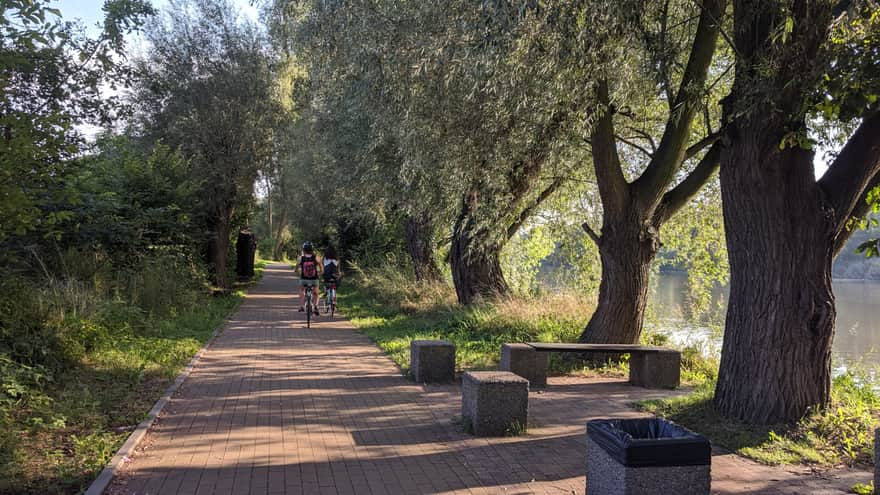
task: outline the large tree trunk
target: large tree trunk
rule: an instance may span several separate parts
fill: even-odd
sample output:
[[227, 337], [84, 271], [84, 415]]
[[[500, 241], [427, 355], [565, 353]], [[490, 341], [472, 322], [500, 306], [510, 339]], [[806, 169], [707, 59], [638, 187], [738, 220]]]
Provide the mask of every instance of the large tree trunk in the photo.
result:
[[724, 218], [731, 273], [730, 290], [721, 363], [715, 397], [715, 405], [722, 414], [754, 424], [767, 424], [796, 421], [814, 407], [828, 405], [830, 390], [830, 361], [835, 312], [831, 281], [834, 229], [831, 224], [832, 214], [813, 177], [812, 152], [795, 147], [779, 148], [785, 127], [778, 121], [765, 126], [767, 118], [741, 119], [731, 132], [735, 139], [722, 158], [721, 177]]
[[473, 214], [477, 209], [479, 193], [476, 189], [464, 197], [462, 209], [454, 226], [453, 235], [449, 256], [453, 280], [459, 304], [471, 304], [481, 299], [494, 299], [510, 292], [502, 271], [500, 261], [500, 253], [503, 246], [497, 242], [492, 242], [487, 238], [489, 234], [485, 228], [477, 226]]
[[412, 217], [407, 217], [404, 222], [405, 238], [406, 246], [412, 262], [417, 281], [435, 281], [440, 280], [440, 272], [433, 255], [432, 241], [433, 231], [429, 221]]
[[230, 285], [228, 277], [227, 261], [230, 244], [232, 209], [226, 212], [219, 214], [213, 229], [213, 234], [209, 241], [208, 257], [209, 267], [212, 274], [215, 285], [223, 289], [228, 289]]
[[464, 304], [471, 304], [479, 300], [494, 299], [509, 293], [509, 288], [503, 274], [500, 263], [500, 247], [496, 245], [484, 245], [472, 236], [464, 234], [454, 236], [450, 253], [450, 262], [453, 279], [459, 303]]
[[618, 219], [618, 221], [606, 221], [598, 247], [602, 264], [602, 274], [597, 307], [579, 340], [586, 343], [606, 343], [629, 344], [638, 343], [642, 328], [648, 293], [650, 268], [659, 246], [656, 231], [653, 227], [646, 227], [636, 219]]

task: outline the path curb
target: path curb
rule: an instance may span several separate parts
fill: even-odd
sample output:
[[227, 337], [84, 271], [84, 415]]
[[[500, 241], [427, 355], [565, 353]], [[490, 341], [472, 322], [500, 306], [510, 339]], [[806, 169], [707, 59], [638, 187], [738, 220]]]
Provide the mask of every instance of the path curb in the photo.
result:
[[111, 483], [120, 467], [134, 454], [134, 450], [155, 422], [158, 416], [189, 375], [199, 360], [226, 326], [229, 320], [227, 318], [214, 332], [206, 343], [194, 356], [154, 405], [144, 420], [139, 424], [89, 487], [84, 495], [102, 495]]

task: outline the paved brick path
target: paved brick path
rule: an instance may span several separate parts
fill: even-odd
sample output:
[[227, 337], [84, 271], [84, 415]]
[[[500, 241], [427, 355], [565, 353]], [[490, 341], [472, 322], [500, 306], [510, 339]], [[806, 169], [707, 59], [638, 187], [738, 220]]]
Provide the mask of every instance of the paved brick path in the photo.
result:
[[[422, 387], [404, 379], [391, 361], [344, 320], [322, 318], [308, 331], [291, 295], [295, 287], [292, 272], [284, 265], [273, 265], [206, 353], [110, 489], [115, 494], [413, 494], [418, 493], [521, 494], [526, 493], [563, 494], [584, 492], [584, 423], [591, 418], [638, 416], [627, 404], [636, 400], [664, 394], [631, 387], [620, 381], [551, 377], [549, 389], [530, 395], [530, 430], [526, 436], [482, 440], [465, 435], [453, 420], [461, 411], [458, 385]], [[843, 493], [853, 482], [870, 480], [870, 472], [842, 472], [830, 478], [760, 466], [728, 454], [713, 458], [713, 493]]]

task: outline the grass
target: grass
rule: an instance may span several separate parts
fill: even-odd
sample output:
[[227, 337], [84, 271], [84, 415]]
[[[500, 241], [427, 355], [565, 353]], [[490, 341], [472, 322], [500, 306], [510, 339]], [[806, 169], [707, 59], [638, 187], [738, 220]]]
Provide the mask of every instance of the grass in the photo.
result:
[[[66, 363], [60, 372], [50, 372], [40, 367], [26, 367], [8, 360], [0, 362], [0, 375], [4, 388], [0, 393], [0, 417], [0, 493], [80, 493], [87, 487], [150, 409], [170, 383], [241, 301], [244, 288], [253, 284], [262, 272], [265, 262], [257, 264], [255, 281], [238, 284], [230, 295], [212, 296], [205, 288], [194, 290], [188, 305], [164, 312], [146, 313], [140, 308], [122, 300], [103, 301], [95, 310], [76, 315], [66, 312], [63, 320], [47, 324], [57, 326], [63, 349], [77, 357]], [[89, 343], [77, 348], [73, 341]]]
[[866, 468], [873, 467], [873, 432], [880, 424], [880, 400], [869, 383], [851, 374], [838, 376], [832, 383], [832, 401], [828, 410], [809, 413], [794, 425], [751, 426], [720, 416], [713, 406], [714, 381], [708, 381], [699, 386], [695, 392], [687, 396], [661, 400], [650, 400], [636, 403], [640, 409], [671, 420], [704, 435], [713, 442], [746, 457], [767, 465], [801, 464], [827, 468], [843, 465]]

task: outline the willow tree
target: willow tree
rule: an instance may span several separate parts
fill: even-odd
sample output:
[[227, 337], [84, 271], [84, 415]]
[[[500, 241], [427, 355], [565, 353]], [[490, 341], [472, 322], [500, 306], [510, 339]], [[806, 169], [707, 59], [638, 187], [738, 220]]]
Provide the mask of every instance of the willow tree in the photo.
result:
[[[852, 223], [867, 212], [870, 190], [877, 185], [880, 172], [880, 41], [880, 7], [874, 0], [837, 2], [822, 0], [771, 1], [735, 0], [732, 38], [737, 56], [735, 82], [725, 102], [725, 131], [720, 174], [726, 235], [731, 271], [730, 295], [715, 403], [720, 413], [749, 422], [763, 424], [797, 420], [812, 408], [827, 406], [830, 394], [831, 350], [836, 312], [831, 277], [832, 260], [851, 234]], [[811, 130], [833, 123], [852, 129], [824, 175], [817, 179], [814, 174]]]
[[[293, 2], [281, 0], [273, 3], [269, 10], [270, 27], [277, 44], [287, 48], [306, 65], [310, 82], [308, 122], [302, 129], [302, 146], [312, 150], [312, 159], [305, 160], [322, 181], [315, 189], [329, 188], [334, 201], [322, 208], [320, 222], [326, 225], [351, 220], [352, 211], [360, 218], [382, 223], [399, 223], [414, 273], [419, 280], [438, 280], [440, 275], [435, 256], [437, 226], [443, 223], [449, 210], [442, 177], [431, 173], [436, 162], [419, 148], [404, 155], [400, 145], [401, 136], [409, 129], [400, 124], [406, 111], [403, 79], [407, 78], [411, 61], [406, 60], [406, 51], [417, 33], [406, 25], [416, 5], [400, 10], [395, 2], [349, 2], [334, 4], [323, 2]], [[302, 164], [293, 164], [294, 168], [302, 168]], [[309, 230], [322, 230], [314, 225]]]
[[228, 287], [227, 260], [236, 209], [251, 204], [257, 172], [266, 162], [272, 150], [272, 138], [278, 107], [264, 37], [256, 26], [242, 19], [226, 0], [194, 0], [176, 3], [147, 29], [149, 45], [146, 56], [136, 65], [142, 79], [134, 96], [143, 116], [142, 128], [146, 136], [161, 140], [179, 150], [188, 161], [193, 180], [200, 185], [200, 201], [193, 212], [205, 229], [207, 257], [217, 286]]
[[[456, 210], [452, 227], [449, 261], [459, 302], [465, 304], [506, 294], [509, 290], [500, 262], [501, 250], [543, 203], [564, 185], [570, 163], [557, 159], [569, 136], [574, 107], [563, 84], [582, 79], [562, 77], [545, 71], [558, 59], [549, 48], [560, 39], [552, 28], [555, 10], [545, 10], [536, 5], [460, 2], [446, 2], [443, 7], [419, 16], [423, 33], [431, 33], [415, 65], [419, 69], [414, 79], [419, 92], [418, 105], [430, 147], [441, 158], [446, 177], [456, 184]], [[408, 144], [413, 147], [423, 136], [410, 134]], [[580, 64], [572, 64], [572, 72], [580, 68]]]
[[[387, 0], [382, 2], [315, 2], [303, 28], [315, 65], [313, 85], [321, 94], [321, 105], [332, 102], [334, 112], [350, 114], [353, 108], [359, 109], [358, 121], [368, 128], [362, 152], [341, 163], [370, 185], [384, 185], [383, 202], [404, 212], [409, 251], [415, 265], [428, 256], [434, 232], [442, 229], [448, 218], [452, 224], [449, 258], [460, 302], [469, 303], [480, 297], [492, 297], [508, 291], [499, 262], [500, 250], [535, 207], [561, 185], [563, 173], [551, 179], [544, 177], [557, 138], [567, 121], [567, 110], [538, 82], [540, 50], [530, 43], [529, 23], [522, 23], [522, 30], [505, 30], [511, 9], [498, 11], [493, 5], [469, 2], [418, 3]], [[531, 11], [528, 16], [537, 22], [547, 22]]]
[[[726, 0], [710, 0], [699, 4], [698, 16], [692, 15], [685, 2], [647, 2], [639, 13], [595, 14], [594, 22], [620, 26], [598, 40], [601, 51], [613, 53], [623, 44], [641, 57], [622, 59], [612, 56], [600, 61], [603, 67], [593, 86], [594, 104], [588, 138], [602, 207], [602, 227], [598, 233], [586, 221], [582, 227], [599, 248], [602, 270], [597, 307], [579, 341], [594, 343], [637, 343], [641, 332], [647, 299], [650, 268], [660, 247], [659, 229], [700, 190], [718, 168], [721, 147], [713, 130], [710, 90], [724, 77], [723, 64], [713, 61], [726, 7]], [[626, 64], [645, 64], [655, 76], [646, 78], [654, 85], [641, 88], [641, 96], [627, 95], [626, 86], [630, 83], [618, 75]], [[647, 115], [654, 116], [655, 125], [643, 125]], [[667, 110], [658, 112], [656, 102], [667, 103]], [[640, 170], [633, 171], [633, 163], [644, 163]], [[629, 152], [622, 160], [621, 149]], [[648, 103], [638, 105], [639, 98]]]

